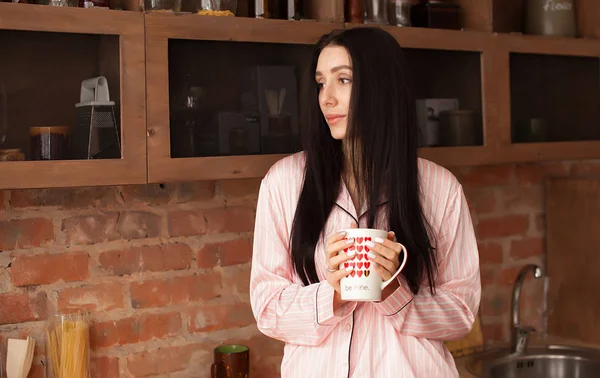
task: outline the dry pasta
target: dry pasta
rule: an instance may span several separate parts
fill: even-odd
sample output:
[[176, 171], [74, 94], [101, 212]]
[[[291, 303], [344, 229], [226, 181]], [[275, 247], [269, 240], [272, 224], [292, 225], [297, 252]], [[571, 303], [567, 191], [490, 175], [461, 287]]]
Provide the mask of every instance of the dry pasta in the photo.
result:
[[88, 371], [89, 351], [89, 325], [84, 320], [63, 320], [49, 329], [46, 334], [47, 340], [48, 355], [51, 365], [51, 373], [54, 378], [87, 378]]

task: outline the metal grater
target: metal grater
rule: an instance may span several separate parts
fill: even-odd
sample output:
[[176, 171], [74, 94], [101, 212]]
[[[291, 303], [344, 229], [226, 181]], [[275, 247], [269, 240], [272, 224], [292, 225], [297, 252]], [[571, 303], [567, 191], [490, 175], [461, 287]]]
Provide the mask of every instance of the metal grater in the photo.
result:
[[71, 147], [73, 159], [100, 159], [121, 158], [119, 130], [114, 111], [114, 102], [110, 100], [107, 79], [101, 76], [82, 81], [80, 101], [76, 106], [77, 120], [72, 136]]

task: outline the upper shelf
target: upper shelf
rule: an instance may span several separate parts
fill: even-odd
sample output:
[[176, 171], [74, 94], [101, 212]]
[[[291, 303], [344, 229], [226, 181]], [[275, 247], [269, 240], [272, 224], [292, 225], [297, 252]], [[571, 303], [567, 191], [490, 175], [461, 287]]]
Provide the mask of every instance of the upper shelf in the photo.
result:
[[0, 29], [11, 30], [53, 32], [98, 34], [113, 35], [134, 35], [143, 34], [143, 30], [138, 27], [144, 16], [144, 13], [98, 9], [90, 9], [70, 7], [56, 7], [45, 5], [41, 5], [0, 2]]
[[335, 29], [343, 28], [343, 24], [312, 21], [305, 21], [283, 20], [236, 17], [204, 16], [193, 14], [151, 13], [145, 15], [148, 37], [158, 36], [167, 38], [182, 39], [224, 41], [251, 42], [298, 44], [315, 44], [319, 37]]

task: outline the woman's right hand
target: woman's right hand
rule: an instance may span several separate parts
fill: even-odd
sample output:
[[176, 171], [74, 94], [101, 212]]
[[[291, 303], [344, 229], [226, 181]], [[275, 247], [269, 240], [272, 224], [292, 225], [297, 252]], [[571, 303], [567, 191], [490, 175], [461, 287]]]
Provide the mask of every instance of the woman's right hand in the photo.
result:
[[340, 280], [348, 275], [353, 270], [352, 266], [345, 269], [342, 266], [343, 263], [353, 258], [355, 254], [355, 250], [348, 251], [347, 253], [339, 253], [350, 246], [354, 243], [354, 239], [344, 239], [347, 233], [343, 232], [338, 232], [329, 237], [327, 241], [326, 252], [327, 281], [336, 291], [338, 299], [341, 299]]

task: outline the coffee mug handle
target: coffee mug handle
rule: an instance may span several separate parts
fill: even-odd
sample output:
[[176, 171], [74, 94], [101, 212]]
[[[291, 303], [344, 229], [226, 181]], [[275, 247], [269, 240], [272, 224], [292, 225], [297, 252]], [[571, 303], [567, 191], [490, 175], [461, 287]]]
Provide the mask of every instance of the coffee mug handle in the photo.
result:
[[404, 245], [400, 244], [401, 248], [404, 253], [404, 257], [402, 262], [397, 270], [392, 276], [391, 278], [387, 280], [382, 282], [381, 290], [382, 288], [382, 290], [390, 284], [397, 276], [403, 269], [406, 263], [408, 256], [407, 251]]

